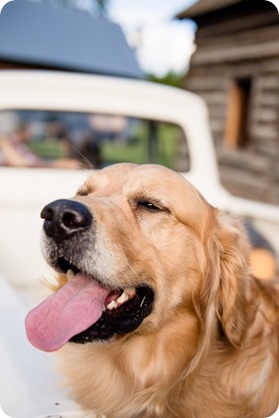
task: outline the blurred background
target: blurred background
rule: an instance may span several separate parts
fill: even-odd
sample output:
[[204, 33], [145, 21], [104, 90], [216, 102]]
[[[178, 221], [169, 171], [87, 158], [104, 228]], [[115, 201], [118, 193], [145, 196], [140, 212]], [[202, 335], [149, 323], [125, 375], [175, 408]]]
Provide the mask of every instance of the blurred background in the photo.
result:
[[[168, 84], [195, 92], [204, 98], [209, 108], [210, 124], [217, 153], [222, 183], [233, 194], [270, 203], [279, 204], [279, 111], [279, 38], [278, 11], [272, 3], [263, 0], [225, 0], [221, 2], [217, 0], [151, 0], [39, 0], [35, 1], [30, 2], [50, 7], [56, 12], [52, 15], [59, 19], [66, 11], [76, 16], [76, 24], [71, 28], [78, 33], [81, 16], [91, 16], [100, 20], [108, 20], [120, 24], [128, 44], [137, 58], [143, 77], [153, 81]], [[41, 51], [30, 56], [22, 51], [19, 40], [2, 35], [0, 41], [0, 68], [54, 68], [69, 69], [69, 63], [62, 63], [40, 58]], [[13, 34], [17, 29], [25, 18], [20, 13], [12, 19]], [[2, 10], [2, 14], [8, 14], [9, 3]], [[105, 35], [101, 41], [103, 44], [109, 35]], [[86, 72], [88, 68], [76, 68]], [[96, 35], [100, 42], [101, 32]], [[25, 4], [24, 0], [14, 0], [18, 2]], [[29, 20], [35, 19], [30, 13]], [[95, 19], [92, 25], [97, 25]]]

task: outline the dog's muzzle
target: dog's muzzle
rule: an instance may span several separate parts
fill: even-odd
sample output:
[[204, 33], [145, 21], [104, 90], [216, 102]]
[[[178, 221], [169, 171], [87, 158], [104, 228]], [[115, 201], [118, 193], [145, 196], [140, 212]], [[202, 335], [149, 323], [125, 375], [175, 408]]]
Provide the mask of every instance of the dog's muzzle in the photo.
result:
[[[135, 331], [152, 311], [154, 298], [154, 291], [144, 283], [135, 286], [133, 282], [123, 287], [116, 284], [108, 285], [109, 276], [105, 282], [100, 271], [96, 271], [93, 260], [98, 257], [95, 247], [96, 237], [96, 218], [90, 210], [83, 203], [73, 200], [60, 199], [49, 204], [41, 211], [41, 216], [44, 220], [44, 230], [47, 237], [45, 255], [48, 262], [56, 271], [66, 276], [67, 280], [66, 284], [30, 312], [26, 319], [26, 330], [29, 341], [36, 347], [45, 351], [54, 351], [60, 348], [69, 341], [82, 344], [96, 341], [109, 340], [116, 335], [121, 336]], [[90, 270], [90, 263], [86, 262], [88, 257], [94, 265]], [[109, 262], [105, 259], [104, 263]]]

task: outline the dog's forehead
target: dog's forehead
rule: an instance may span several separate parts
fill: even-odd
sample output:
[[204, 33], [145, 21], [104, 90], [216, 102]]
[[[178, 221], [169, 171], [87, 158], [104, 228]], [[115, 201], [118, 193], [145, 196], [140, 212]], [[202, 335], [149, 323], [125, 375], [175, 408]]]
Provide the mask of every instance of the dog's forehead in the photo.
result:
[[196, 192], [193, 186], [188, 183], [181, 175], [165, 167], [158, 165], [147, 164], [143, 165], [139, 165], [127, 163], [123, 163], [110, 166], [103, 169], [94, 171], [83, 186], [87, 192], [107, 190], [105, 192], [122, 193], [127, 194], [140, 191], [170, 195], [170, 193], [180, 193], [183, 191]]
[[181, 175], [165, 167], [157, 165], [142, 165], [137, 167], [137, 169], [133, 170], [127, 178], [124, 185], [124, 191], [128, 193], [130, 191], [141, 191], [151, 194], [160, 198], [166, 198], [167, 200], [171, 200], [172, 196], [181, 195], [181, 193], [186, 193], [188, 189], [192, 191], [196, 192], [193, 186], [188, 183]]
[[125, 181], [129, 173], [136, 165], [128, 163], [121, 164], [115, 164], [99, 170], [94, 170], [86, 180], [82, 186], [79, 190], [81, 190], [89, 194], [93, 192], [108, 189], [114, 190], [114, 192], [122, 188]]
[[120, 163], [109, 166], [103, 169], [94, 171], [85, 183], [83, 187], [87, 193], [98, 192], [107, 196], [121, 194], [119, 195], [131, 196], [134, 194], [150, 195], [156, 198], [164, 200], [166, 204], [173, 205], [175, 201], [177, 205], [178, 201], [189, 202], [194, 206], [196, 201], [200, 209], [205, 206], [208, 206], [207, 203], [201, 196], [195, 187], [191, 184], [181, 175], [163, 166], [151, 164], [139, 165], [128, 163]]

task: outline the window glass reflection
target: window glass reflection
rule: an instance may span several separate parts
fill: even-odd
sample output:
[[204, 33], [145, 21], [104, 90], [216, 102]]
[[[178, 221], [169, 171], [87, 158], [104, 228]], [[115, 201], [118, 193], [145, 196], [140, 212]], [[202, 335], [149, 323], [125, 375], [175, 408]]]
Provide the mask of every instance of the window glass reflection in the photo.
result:
[[73, 168], [91, 167], [100, 168], [114, 163], [126, 161], [140, 164], [145, 163], [155, 163], [164, 165], [178, 171], [189, 171], [189, 157], [186, 138], [179, 127], [169, 123], [128, 117], [121, 115], [115, 115], [39, 110], [11, 110], [0, 112], [0, 165], [16, 167], [40, 167]]

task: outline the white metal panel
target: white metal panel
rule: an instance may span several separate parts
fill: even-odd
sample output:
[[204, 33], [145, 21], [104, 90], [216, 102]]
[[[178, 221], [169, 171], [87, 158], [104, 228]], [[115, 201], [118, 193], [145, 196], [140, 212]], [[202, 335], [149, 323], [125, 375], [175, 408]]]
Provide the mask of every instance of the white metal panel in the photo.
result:
[[27, 311], [26, 307], [22, 304], [18, 296], [1, 276], [0, 278], [0, 327], [1, 331], [0, 340], [0, 403], [2, 408], [9, 416], [13, 418], [58, 417], [62, 417], [83, 418], [84, 416], [78, 405], [69, 399], [59, 383], [60, 379], [54, 372], [53, 356], [35, 349], [26, 339], [24, 327], [24, 322]]

